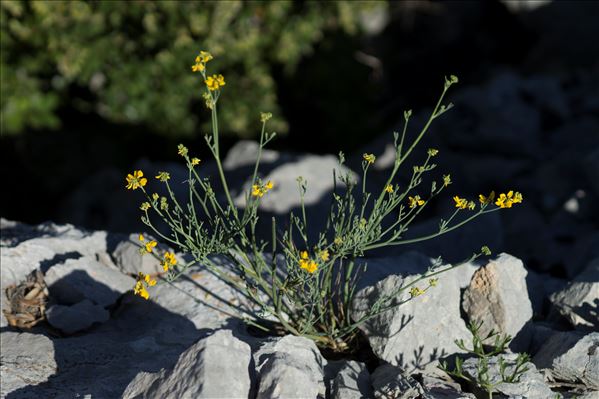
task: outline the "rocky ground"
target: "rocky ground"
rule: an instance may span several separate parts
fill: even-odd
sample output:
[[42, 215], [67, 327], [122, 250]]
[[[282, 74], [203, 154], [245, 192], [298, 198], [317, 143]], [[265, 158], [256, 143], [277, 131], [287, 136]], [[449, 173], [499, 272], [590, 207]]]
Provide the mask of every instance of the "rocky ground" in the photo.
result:
[[[460, 87], [450, 96], [455, 107], [436, 122], [421, 149], [439, 148], [439, 174], [451, 172], [454, 183], [443, 201], [434, 202], [426, 217], [410, 228], [409, 234], [420, 235], [436, 230], [439, 217], [451, 210], [451, 195], [474, 197], [479, 193], [514, 189], [524, 193], [524, 204], [505, 212], [492, 214], [445, 237], [415, 246], [388, 249], [368, 255], [369, 272], [364, 278], [353, 309], [356, 316], [376, 298], [424, 269], [440, 254], [448, 262], [458, 261], [485, 244], [499, 254], [483, 264], [470, 264], [442, 276], [436, 289], [365, 324], [362, 330], [372, 352], [372, 358], [326, 359], [311, 341], [297, 337], [256, 337], [234, 315], [248, 305], [237, 292], [200, 267], [175, 283], [156, 286], [148, 302], [131, 294], [136, 272], [157, 274], [161, 267], [149, 257], [140, 258], [132, 233], [143, 231], [138, 208], [142, 198], [124, 190], [123, 174], [110, 168], [87, 178], [59, 207], [63, 219], [88, 229], [50, 223], [31, 226], [3, 219], [1, 248], [2, 306], [10, 316], [1, 318], [1, 396], [9, 398], [82, 397], [104, 398], [209, 397], [238, 398], [466, 398], [485, 397], [477, 386], [454, 380], [437, 368], [439, 359], [452, 359], [461, 351], [453, 340], [471, 338], [466, 323], [471, 319], [483, 320], [485, 326], [512, 335], [511, 352], [528, 352], [532, 358], [520, 382], [498, 385], [496, 398], [599, 398], [599, 211], [599, 74], [581, 71], [530, 77], [507, 68], [481, 87]], [[299, 206], [295, 177], [302, 175], [309, 183], [306, 202], [313, 235], [327, 214], [336, 156], [267, 151], [262, 162], [262, 176], [277, 183], [261, 205], [266, 220], [273, 216], [283, 219]], [[256, 153], [255, 142], [242, 141], [231, 149], [224, 162], [237, 203], [241, 204]], [[360, 151], [348, 155], [346, 168], [358, 173], [364, 151], [378, 156], [367, 186], [379, 190], [392, 163], [391, 135], [375, 139]], [[132, 167], [154, 177], [159, 170], [169, 170], [175, 191], [184, 191], [187, 172], [182, 165], [153, 163], [141, 159]], [[215, 164], [204, 159], [199, 170], [205, 176], [215, 176]], [[472, 358], [464, 361], [464, 373], [472, 378], [479, 372]], [[415, 113], [413, 132], [425, 121], [427, 109]], [[492, 379], [500, 373], [497, 357], [488, 364]], [[410, 169], [397, 182], [404, 185]], [[98, 224], [110, 232], [93, 229]]]
[[[148, 302], [131, 294], [136, 271], [156, 272], [160, 265], [150, 257], [140, 258], [136, 245], [128, 236], [98, 231], [85, 231], [69, 225], [46, 224], [30, 226], [2, 219], [2, 289], [22, 283], [32, 271], [40, 271], [46, 286], [46, 320], [27, 330], [12, 328], [2, 316], [1, 333], [2, 398], [75, 397], [110, 398], [205, 397], [236, 398], [361, 398], [474, 398], [478, 387], [456, 382], [436, 367], [440, 358], [448, 358], [461, 352], [453, 340], [470, 338], [465, 321], [471, 318], [484, 320], [485, 325], [514, 336], [510, 350], [530, 353], [532, 360], [519, 383], [498, 385], [499, 397], [543, 398], [565, 397], [596, 398], [599, 390], [599, 340], [597, 310], [599, 299], [599, 258], [587, 263], [573, 281], [551, 280], [527, 269], [521, 260], [504, 253], [480, 265], [468, 264], [442, 276], [436, 289], [368, 322], [362, 329], [375, 357], [367, 363], [354, 359], [326, 359], [311, 340], [299, 337], [258, 337], [250, 333], [241, 320], [230, 315], [247, 305], [235, 291], [199, 267], [175, 283], [156, 286]], [[355, 317], [377, 297], [429, 266], [432, 259], [414, 251], [400, 255], [369, 259], [369, 272], [362, 282], [354, 307]], [[2, 295], [2, 307], [9, 316], [22, 301]], [[472, 358], [464, 363], [464, 371], [473, 375], [478, 372]], [[497, 376], [498, 368], [491, 363], [490, 372]], [[545, 315], [541, 321], [535, 314]]]

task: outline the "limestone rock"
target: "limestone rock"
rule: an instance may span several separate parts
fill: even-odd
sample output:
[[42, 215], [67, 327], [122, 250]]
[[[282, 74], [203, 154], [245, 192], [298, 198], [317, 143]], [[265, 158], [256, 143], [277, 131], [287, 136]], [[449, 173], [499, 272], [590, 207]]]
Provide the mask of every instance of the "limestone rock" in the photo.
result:
[[90, 300], [86, 299], [72, 306], [54, 305], [49, 308], [46, 313], [47, 321], [54, 327], [60, 330], [66, 334], [72, 334], [76, 332], [84, 330], [90, 327], [95, 323], [101, 323], [105, 322], [109, 319], [110, 315], [108, 311], [103, 306], [94, 304]]
[[554, 379], [563, 381], [576, 382], [581, 382], [591, 389], [599, 390], [599, 333], [595, 332], [588, 334], [585, 336], [578, 332], [560, 332], [551, 336], [539, 350], [533, 359], [538, 368], [549, 369]]
[[599, 258], [596, 259], [590, 263], [584, 271], [580, 274], [564, 289], [551, 295], [550, 299], [555, 309], [563, 316], [574, 326], [581, 329], [587, 329], [595, 330], [599, 329]]
[[[158, 259], [153, 256], [142, 256], [139, 251], [140, 247], [137, 234], [131, 234], [128, 238], [119, 242], [112, 254], [115, 260], [116, 266], [124, 273], [132, 275], [137, 275], [139, 271], [145, 274], [153, 275], [164, 272]], [[151, 238], [147, 237], [145, 238], [149, 240]]]
[[403, 372], [401, 368], [388, 364], [384, 364], [377, 368], [372, 375], [372, 383], [375, 399], [416, 399], [425, 393], [419, 383], [411, 377]]
[[[438, 285], [422, 295], [412, 299], [400, 306], [395, 307], [368, 320], [360, 326], [367, 338], [373, 351], [379, 358], [408, 372], [419, 369], [441, 357], [461, 351], [453, 342], [457, 339], [469, 340], [471, 336], [460, 314], [460, 288], [468, 279], [474, 269], [465, 265], [439, 275]], [[398, 288], [413, 281], [431, 265], [432, 260], [418, 253], [410, 252], [399, 257], [382, 260], [368, 259], [368, 270], [362, 283], [365, 287], [357, 292], [352, 308], [352, 318], [357, 320], [363, 317], [381, 295], [390, 295]], [[410, 298], [406, 289], [397, 299], [398, 301]], [[372, 281], [385, 275], [376, 271], [382, 269], [386, 269], [387, 276], [379, 281]], [[426, 282], [420, 284], [426, 286]]]
[[364, 398], [368, 398], [373, 396], [369, 373], [364, 364], [354, 361], [348, 361], [342, 366], [334, 380], [331, 395], [331, 399], [343, 399]]
[[275, 398], [292, 398], [299, 397], [314, 398], [325, 395], [325, 386], [323, 376], [323, 369], [326, 362], [322, 357], [314, 342], [306, 338], [288, 335], [282, 338], [273, 340], [266, 343], [253, 354], [256, 370], [259, 375], [258, 399]]
[[471, 321], [483, 323], [480, 332], [483, 337], [492, 330], [515, 337], [511, 344], [512, 348], [516, 347], [527, 350], [532, 332], [528, 324], [532, 317], [532, 306], [528, 296], [526, 281], [527, 272], [520, 260], [510, 255], [503, 253], [483, 267], [474, 273], [470, 285], [464, 293], [463, 308]]
[[112, 305], [125, 292], [131, 290], [135, 283], [134, 279], [114, 269], [110, 268], [90, 257], [84, 257], [77, 259], [70, 259], [61, 264], [52, 266], [44, 276], [52, 297], [62, 304], [75, 304], [85, 299], [89, 299], [96, 304], [104, 306]]
[[7, 331], [0, 334], [1, 347], [0, 358], [0, 367], [1, 373], [0, 396], [4, 398], [11, 392], [27, 386], [43, 383], [52, 375], [57, 371], [57, 366], [54, 356], [54, 348], [51, 340], [43, 335], [26, 333], [20, 333]]
[[251, 385], [249, 371], [251, 352], [249, 345], [235, 337], [231, 330], [218, 330], [213, 334], [199, 341], [183, 353], [172, 370], [158, 372], [155, 376], [144, 373], [137, 376], [129, 385], [123, 394], [124, 398], [188, 397], [231, 398], [247, 398], [249, 394]]

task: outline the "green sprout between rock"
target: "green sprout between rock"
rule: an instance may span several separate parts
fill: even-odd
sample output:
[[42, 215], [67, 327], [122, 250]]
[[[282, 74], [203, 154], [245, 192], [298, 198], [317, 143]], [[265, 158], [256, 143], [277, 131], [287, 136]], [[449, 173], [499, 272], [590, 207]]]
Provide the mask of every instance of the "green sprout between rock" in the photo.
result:
[[[480, 330], [484, 322], [480, 322], [470, 322], [468, 328], [472, 335], [472, 346], [468, 347], [462, 339], [456, 340], [456, 345], [463, 351], [477, 359], [476, 372], [474, 376], [465, 375], [463, 368], [464, 359], [460, 356], [456, 357], [453, 369], [449, 367], [445, 360], [440, 363], [439, 368], [454, 377], [477, 385], [486, 391], [489, 399], [492, 399], [497, 386], [503, 383], [515, 383], [519, 382], [521, 376], [530, 368], [526, 365], [530, 360], [529, 354], [523, 353], [519, 353], [514, 361], [508, 362], [501, 355], [497, 360], [499, 368], [499, 378], [493, 380], [489, 374], [489, 359], [507, 351], [508, 345], [512, 339], [511, 335], [501, 334], [492, 330], [484, 338], [480, 334]], [[484, 344], [492, 340], [494, 342], [490, 345]]]
[[[374, 154], [363, 155], [361, 182], [357, 182], [351, 173], [333, 174], [335, 186], [325, 229], [312, 241], [308, 236], [308, 223], [304, 202], [309, 183], [301, 177], [297, 178], [301, 209], [300, 215], [290, 213], [287, 231], [280, 233], [273, 216], [270, 243], [258, 237], [257, 228], [261, 200], [277, 185], [276, 181], [263, 181], [259, 173], [262, 150], [276, 135], [267, 131], [267, 123], [272, 116], [269, 112], [260, 114], [261, 129], [257, 157], [251, 178], [251, 188], [245, 192], [245, 207], [236, 206], [232, 198], [221, 160], [217, 104], [226, 82], [221, 74], [207, 74], [207, 65], [213, 57], [209, 52], [201, 51], [191, 69], [203, 78], [205, 106], [211, 111], [212, 134], [204, 137], [215, 161], [220, 185], [224, 195], [219, 201], [210, 180], [199, 176], [200, 159], [190, 156], [188, 148], [179, 144], [178, 153], [185, 161], [188, 169], [188, 196], [177, 199], [169, 183], [170, 175], [162, 171], [155, 177], [167, 188], [168, 198], [146, 190], [147, 179], [139, 169], [126, 177], [128, 189], [142, 191], [147, 199], [141, 204], [142, 220], [163, 242], [191, 255], [192, 262], [177, 262], [171, 251], [161, 255], [165, 282], [172, 282], [193, 265], [200, 264], [242, 293], [259, 311], [243, 310], [241, 316], [251, 325], [266, 330], [273, 320], [288, 333], [313, 339], [319, 346], [339, 351], [348, 351], [361, 323], [423, 294], [438, 284], [436, 276], [484, 255], [491, 255], [486, 246], [460, 264], [445, 265], [439, 260], [415, 280], [400, 287], [390, 295], [381, 296], [364, 316], [356, 320], [351, 318], [351, 305], [356, 292], [358, 279], [366, 266], [358, 260], [373, 249], [414, 243], [434, 238], [454, 230], [482, 215], [522, 202], [522, 194], [510, 191], [495, 198], [495, 193], [480, 195], [477, 202], [454, 196], [455, 210], [448, 218], [440, 221], [438, 231], [427, 236], [408, 239], [403, 238], [409, 226], [428, 204], [451, 184], [451, 175], [445, 175], [440, 182], [433, 181], [428, 189], [422, 188], [423, 176], [437, 167], [432, 161], [440, 151], [428, 148], [424, 163], [413, 167], [410, 182], [402, 188], [396, 184], [397, 173], [425, 135], [433, 121], [452, 108], [452, 104], [443, 104], [447, 90], [459, 80], [454, 76], [445, 79], [442, 93], [426, 123], [413, 140], [409, 141], [406, 134], [412, 111], [405, 111], [403, 132], [394, 134], [395, 161], [385, 183], [375, 192], [367, 191], [366, 184], [370, 168], [377, 161]], [[147, 299], [153, 280], [140, 272], [134, 292]], [[215, 263], [213, 255], [222, 255], [233, 265], [234, 274]], [[157, 228], [151, 217], [156, 216], [168, 225], [168, 232]], [[156, 244], [142, 241], [142, 251], [150, 253]], [[339, 153], [339, 165], [345, 163], [344, 154]], [[336, 187], [341, 182], [345, 188]]]

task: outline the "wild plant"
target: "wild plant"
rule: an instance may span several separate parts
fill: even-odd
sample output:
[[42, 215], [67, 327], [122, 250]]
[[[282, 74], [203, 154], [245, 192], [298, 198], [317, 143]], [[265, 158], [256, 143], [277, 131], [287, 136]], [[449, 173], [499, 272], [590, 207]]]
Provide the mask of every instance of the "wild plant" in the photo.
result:
[[[205, 105], [211, 112], [212, 133], [204, 137], [216, 165], [218, 183], [224, 195], [219, 197], [211, 180], [198, 175], [201, 162], [183, 145], [178, 145], [178, 153], [184, 160], [188, 170], [188, 194], [183, 198], [177, 198], [170, 185], [170, 174], [166, 171], [160, 172], [155, 178], [167, 187], [168, 196], [161, 196], [146, 189], [147, 179], [139, 169], [126, 176], [127, 189], [140, 189], [147, 199], [141, 204], [142, 220], [164, 243], [192, 256], [193, 262], [179, 262], [171, 250], [160, 254], [164, 271], [163, 281], [172, 282], [188, 270], [191, 265], [200, 264], [244, 294], [260, 311], [240, 315], [250, 324], [266, 330], [267, 320], [274, 320], [288, 333], [313, 339], [320, 346], [339, 351], [347, 350], [362, 323], [399, 304], [395, 298], [407, 292], [408, 299], [421, 295], [437, 284], [438, 275], [491, 252], [486, 245], [462, 263], [451, 265], [434, 264], [418, 278], [399, 288], [392, 295], [382, 296], [366, 315], [356, 320], [351, 317], [351, 305], [356, 292], [358, 279], [364, 269], [363, 255], [375, 249], [408, 244], [434, 238], [455, 230], [479, 216], [507, 208], [522, 201], [522, 194], [512, 191], [495, 197], [495, 193], [480, 195], [477, 202], [458, 196], [453, 197], [455, 209], [448, 218], [440, 220], [438, 231], [423, 237], [406, 239], [405, 235], [410, 225], [435, 197], [439, 196], [452, 182], [449, 173], [423, 189], [423, 177], [438, 166], [433, 161], [439, 153], [438, 149], [428, 148], [423, 164], [413, 166], [409, 183], [403, 187], [397, 184], [398, 172], [426, 134], [432, 122], [451, 109], [452, 103], [444, 104], [447, 90], [459, 80], [454, 76], [445, 79], [442, 92], [427, 121], [412, 141], [408, 139], [407, 131], [412, 112], [405, 111], [402, 133], [394, 133], [395, 160], [385, 183], [373, 192], [367, 190], [367, 181], [371, 167], [377, 162], [374, 154], [364, 154], [361, 164], [361, 177], [359, 181], [352, 174], [332, 171], [335, 187], [325, 228], [313, 238], [308, 235], [309, 224], [304, 199], [309, 183], [299, 175], [297, 180], [300, 205], [299, 214], [290, 213], [283, 231], [279, 218], [272, 217], [270, 240], [261, 239], [257, 231], [261, 200], [276, 188], [277, 182], [269, 180], [260, 174], [261, 152], [276, 135], [266, 129], [271, 113], [260, 113], [261, 127], [257, 157], [250, 180], [251, 187], [244, 194], [245, 206], [237, 206], [233, 199], [221, 160], [218, 107], [226, 82], [221, 74], [208, 74], [207, 67], [213, 56], [203, 50], [196, 58], [192, 71], [200, 74], [203, 80]], [[140, 272], [134, 293], [148, 299], [148, 288], [156, 284], [155, 279]], [[140, 236], [142, 253], [156, 253], [156, 241]], [[233, 274], [214, 261], [213, 255], [222, 255], [233, 265]], [[158, 228], [154, 218], [160, 219], [169, 227], [165, 230]], [[345, 156], [339, 153], [339, 166], [344, 164]]]

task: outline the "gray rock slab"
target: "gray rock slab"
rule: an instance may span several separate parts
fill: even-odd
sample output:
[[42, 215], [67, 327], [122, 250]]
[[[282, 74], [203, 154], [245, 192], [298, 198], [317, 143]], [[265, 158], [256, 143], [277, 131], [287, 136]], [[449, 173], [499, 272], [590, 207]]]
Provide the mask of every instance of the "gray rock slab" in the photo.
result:
[[459, 384], [445, 379], [424, 375], [422, 377], [422, 385], [428, 397], [435, 399], [477, 399], [473, 394], [463, 392]]
[[22, 333], [7, 331], [0, 334], [1, 349], [0, 356], [0, 366], [1, 374], [0, 395], [3, 399], [11, 392], [27, 386], [39, 384], [44, 382], [57, 371], [57, 365], [54, 356], [54, 347], [52, 341], [48, 338], [42, 335], [27, 333]]
[[265, 343], [253, 353], [256, 370], [259, 377], [257, 399], [276, 398], [313, 398], [325, 396], [325, 387], [323, 373], [323, 369], [326, 362], [320, 353], [314, 342], [306, 338], [288, 335], [282, 338], [269, 341]]
[[106, 306], [114, 304], [119, 297], [127, 291], [132, 290], [136, 280], [122, 273], [116, 269], [110, 268], [88, 256], [77, 259], [70, 259], [60, 264], [52, 266], [45, 275], [45, 280], [52, 297], [62, 304], [75, 304], [85, 299], [89, 299], [96, 304]]
[[[141, 255], [139, 251], [140, 247], [138, 236], [138, 234], [131, 234], [127, 239], [119, 242], [112, 253], [116, 265], [122, 272], [127, 274], [136, 275], [140, 272], [151, 275], [163, 273], [163, 267], [160, 265], [161, 261], [155, 257], [149, 254]], [[150, 236], [146, 234], [146, 239], [150, 241]]]
[[[495, 388], [495, 391], [510, 398], [545, 399], [554, 398], [555, 394], [545, 382], [543, 375], [537, 369], [534, 364], [530, 362], [526, 364], [528, 370], [522, 374], [518, 382], [512, 383], [498, 383]], [[506, 371], [508, 375], [512, 372], [517, 354], [506, 354], [494, 357], [489, 360], [488, 367], [488, 377], [491, 382], [497, 382], [501, 381], [501, 377], [499, 369], [499, 358], [502, 357], [508, 364]], [[463, 366], [463, 371], [465, 375], [475, 380], [478, 375], [478, 358], [471, 358], [464, 361]]]
[[155, 375], [141, 373], [130, 383], [123, 394], [123, 398], [194, 398], [198, 397], [215, 398], [248, 398], [251, 384], [249, 370], [251, 355], [251, 350], [249, 345], [235, 337], [231, 330], [218, 330], [208, 337], [200, 340], [183, 353], [172, 370], [161, 371]]
[[46, 312], [46, 318], [49, 324], [67, 334], [72, 334], [79, 331], [85, 330], [90, 327], [95, 323], [101, 323], [105, 322], [110, 318], [110, 314], [103, 306], [94, 304], [91, 300], [86, 299], [72, 306], [56, 305], [51, 306]]
[[[223, 167], [227, 170], [232, 170], [244, 167], [253, 167], [258, 156], [259, 148], [259, 143], [251, 140], [240, 140], [229, 150], [223, 162]], [[282, 156], [279, 152], [265, 148], [262, 150], [261, 157], [261, 164], [269, 164], [277, 161]]]
[[584, 271], [580, 274], [564, 289], [551, 295], [550, 299], [556, 311], [567, 319], [574, 327], [585, 330], [595, 330], [599, 329], [599, 258], [597, 258], [586, 267]]
[[507, 254], [503, 253], [475, 272], [469, 286], [464, 292], [463, 301], [463, 307], [470, 320], [476, 322], [482, 322], [480, 334], [485, 336], [492, 330], [515, 337], [514, 341], [510, 344], [512, 348], [522, 350], [528, 349], [532, 332], [529, 325], [532, 315], [532, 306], [529, 299], [526, 281], [527, 272], [521, 260]]
[[370, 375], [364, 364], [356, 361], [347, 361], [341, 368], [334, 379], [330, 397], [333, 399], [343, 399], [366, 398], [373, 397], [373, 393], [370, 380]]
[[578, 383], [582, 383], [590, 389], [599, 390], [599, 333], [595, 332], [583, 336], [580, 332], [560, 332], [551, 336], [539, 350], [533, 359], [533, 361], [539, 369], [549, 369], [554, 379], [561, 381], [566, 381]]
[[[471, 336], [460, 314], [460, 288], [468, 281], [475, 266], [465, 265], [439, 275], [438, 285], [425, 294], [415, 298], [400, 306], [395, 307], [366, 321], [360, 328], [366, 336], [375, 355], [386, 362], [401, 367], [408, 372], [419, 369], [443, 356], [460, 352], [454, 341], [458, 339], [468, 340]], [[368, 260], [368, 270], [365, 274], [364, 288], [357, 292], [352, 308], [352, 316], [356, 321], [363, 317], [381, 295], [390, 295], [399, 287], [415, 280], [420, 273], [424, 273], [432, 263], [431, 259], [418, 253], [410, 252], [399, 257], [385, 260]], [[406, 289], [396, 300], [409, 299], [409, 294]], [[379, 281], [372, 281], [386, 274], [388, 275]], [[419, 286], [426, 287], [427, 282], [423, 281]], [[387, 268], [387, 272], [379, 270]]]
[[415, 399], [420, 397], [424, 394], [424, 390], [416, 380], [408, 375], [399, 367], [388, 364], [383, 364], [374, 371], [371, 378], [375, 399]]

